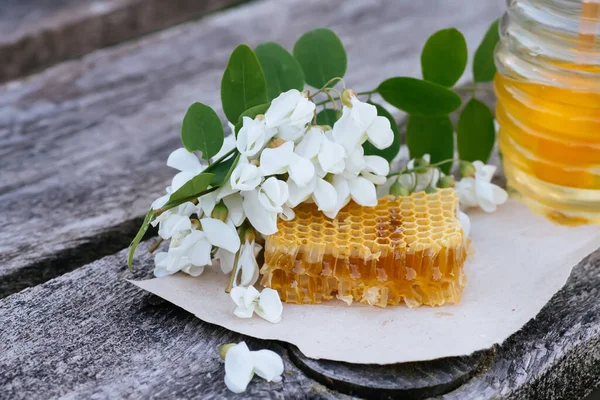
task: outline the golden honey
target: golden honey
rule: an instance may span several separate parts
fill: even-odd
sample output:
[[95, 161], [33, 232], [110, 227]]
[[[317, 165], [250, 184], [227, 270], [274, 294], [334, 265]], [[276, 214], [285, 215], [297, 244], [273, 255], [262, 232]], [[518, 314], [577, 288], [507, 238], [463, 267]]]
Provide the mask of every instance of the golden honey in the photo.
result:
[[352, 202], [338, 213], [334, 221], [325, 217], [314, 204], [303, 204], [295, 209], [296, 218], [290, 221], [280, 221], [277, 233], [266, 238], [265, 263], [261, 269], [262, 285], [277, 290], [283, 301], [301, 304], [316, 304], [336, 297], [349, 303], [353, 301], [382, 307], [403, 304], [413, 308], [421, 305], [438, 306], [448, 303], [458, 303], [466, 281], [463, 266], [467, 253], [466, 242], [457, 216], [458, 200], [454, 189], [441, 189], [430, 195], [422, 192], [403, 197], [388, 196], [380, 200], [376, 207], [362, 207]]
[[564, 10], [557, 5], [535, 0], [518, 0], [510, 3], [508, 11], [501, 25], [501, 41], [496, 53], [498, 69], [494, 84], [498, 99], [496, 114], [500, 128], [498, 142], [509, 187], [516, 190], [533, 209], [560, 223], [574, 225], [585, 223], [600, 223], [600, 45], [598, 26], [600, 19], [600, 2], [570, 0]]

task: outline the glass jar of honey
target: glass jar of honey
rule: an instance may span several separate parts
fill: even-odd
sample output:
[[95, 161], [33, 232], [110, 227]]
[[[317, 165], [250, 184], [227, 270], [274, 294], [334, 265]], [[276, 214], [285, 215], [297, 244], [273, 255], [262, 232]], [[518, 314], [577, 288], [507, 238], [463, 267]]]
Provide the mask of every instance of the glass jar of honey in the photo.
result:
[[532, 209], [559, 223], [574, 225], [589, 223], [600, 223], [600, 0], [508, 0], [508, 9], [500, 24], [500, 42], [496, 50], [496, 63], [498, 70], [494, 84], [498, 99], [496, 115], [500, 127], [498, 141], [509, 188], [517, 192]]

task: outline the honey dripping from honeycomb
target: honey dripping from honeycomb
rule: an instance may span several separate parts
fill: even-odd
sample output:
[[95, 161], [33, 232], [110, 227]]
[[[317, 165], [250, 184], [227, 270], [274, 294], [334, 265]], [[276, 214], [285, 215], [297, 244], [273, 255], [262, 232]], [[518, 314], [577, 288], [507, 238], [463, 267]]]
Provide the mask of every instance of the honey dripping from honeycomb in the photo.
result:
[[262, 285], [277, 290], [283, 301], [301, 304], [316, 304], [336, 297], [349, 303], [356, 301], [382, 307], [404, 303], [409, 307], [417, 307], [421, 305], [438, 306], [448, 303], [458, 303], [465, 284], [463, 266], [467, 253], [467, 244], [457, 217], [458, 199], [453, 189], [440, 189], [430, 195], [422, 192], [403, 197], [388, 196], [379, 200], [377, 207], [363, 207], [352, 202], [338, 213], [334, 220], [325, 217], [314, 204], [303, 204], [295, 209], [296, 218], [290, 221], [280, 221], [277, 233], [268, 237], [265, 246], [265, 263], [261, 269]]

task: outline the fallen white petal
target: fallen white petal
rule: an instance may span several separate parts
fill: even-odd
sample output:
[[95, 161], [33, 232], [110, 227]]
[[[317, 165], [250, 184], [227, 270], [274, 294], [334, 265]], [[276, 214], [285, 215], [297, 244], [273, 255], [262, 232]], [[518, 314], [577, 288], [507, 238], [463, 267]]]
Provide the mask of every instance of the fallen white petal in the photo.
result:
[[272, 323], [277, 323], [281, 321], [281, 316], [283, 308], [279, 295], [277, 291], [269, 288], [265, 288], [261, 293], [259, 299], [258, 304], [255, 311], [259, 316], [268, 321]]
[[259, 376], [269, 382], [281, 382], [281, 376], [284, 370], [284, 366], [282, 358], [276, 353], [270, 350], [263, 349], [258, 351], [251, 351], [254, 365], [254, 372]]
[[225, 359], [225, 383], [229, 390], [235, 393], [241, 393], [245, 391], [253, 376], [254, 363], [251, 353], [244, 341], [232, 347], [227, 351]]

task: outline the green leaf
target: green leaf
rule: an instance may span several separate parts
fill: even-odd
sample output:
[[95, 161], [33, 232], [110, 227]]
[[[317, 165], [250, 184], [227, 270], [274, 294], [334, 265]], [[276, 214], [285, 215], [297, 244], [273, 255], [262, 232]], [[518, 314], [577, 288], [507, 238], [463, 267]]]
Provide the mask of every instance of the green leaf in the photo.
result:
[[320, 88], [333, 78], [338, 77], [342, 78], [346, 72], [347, 64], [347, 56], [343, 45], [340, 39], [332, 30], [321, 28], [307, 32], [299, 38], [294, 47], [293, 52], [294, 56], [298, 61], [302, 68], [306, 82], [313, 87]]
[[[453, 148], [453, 126], [448, 116], [429, 117], [415, 116], [411, 115], [408, 120], [406, 135], [407, 135], [407, 143], [409, 150], [410, 158], [422, 157], [425, 154], [430, 154], [431, 158], [431, 163], [434, 163], [453, 158], [454, 153]], [[451, 166], [451, 162], [440, 166], [442, 172], [449, 173]]]
[[304, 75], [301, 67], [297, 60], [284, 48], [277, 43], [269, 42], [260, 45], [255, 48], [256, 55], [263, 69], [266, 80], [268, 99], [272, 100], [282, 93], [292, 89], [296, 89], [302, 91], [304, 87]]
[[242, 113], [250, 108], [267, 102], [267, 88], [264, 73], [258, 60], [252, 49], [246, 45], [239, 45], [233, 52], [230, 57], [228, 65], [223, 75], [221, 83], [221, 98], [223, 109], [228, 120], [232, 123], [237, 123], [239, 117]]
[[131, 268], [134, 254], [137, 247], [147, 231], [150, 224], [154, 219], [156, 214], [156, 210], [150, 209], [147, 213], [142, 224], [142, 225], [131, 243], [129, 247], [129, 250], [127, 262], [128, 267]]
[[460, 107], [461, 101], [460, 97], [452, 91], [440, 85], [430, 82], [408, 77], [395, 77], [386, 80], [380, 84], [377, 90], [386, 101], [392, 105], [412, 115], [425, 116], [441, 116], [446, 115], [454, 111]]
[[459, 79], [462, 75], [467, 65], [468, 53], [466, 40], [461, 32], [454, 28], [447, 28], [439, 31], [430, 36], [425, 44], [421, 54], [421, 66], [424, 79], [447, 87], [452, 87]]
[[181, 136], [184, 147], [190, 152], [197, 151], [201, 151], [204, 159], [208, 160], [217, 153], [223, 145], [224, 135], [223, 127], [219, 118], [213, 109], [201, 103], [196, 102], [189, 107], [183, 120], [181, 132]]
[[202, 192], [206, 190], [211, 183], [214, 177], [214, 173], [202, 172], [187, 182], [179, 189], [171, 194], [167, 203], [161, 208], [167, 209], [182, 202], [187, 199], [194, 198]]
[[494, 145], [495, 139], [494, 117], [488, 106], [473, 97], [463, 109], [460, 115], [457, 127], [457, 139], [459, 156], [461, 160], [472, 161], [480, 160], [486, 163], [490, 156]]
[[341, 117], [341, 112], [337, 110], [331, 109], [324, 109], [317, 114], [316, 120], [318, 125], [327, 125], [333, 127], [334, 123]]
[[240, 116], [235, 126], [235, 134], [237, 135], [243, 124], [243, 117], [248, 117], [254, 119], [257, 115], [261, 114], [265, 114], [269, 107], [270, 107], [271, 102], [263, 104], [253, 107], [243, 112]]
[[377, 114], [386, 118], [390, 121], [391, 127], [394, 134], [394, 139], [392, 144], [388, 147], [382, 150], [378, 149], [369, 142], [368, 141], [363, 144], [364, 152], [365, 155], [376, 155], [380, 156], [384, 158], [390, 163], [398, 154], [401, 146], [401, 141], [400, 132], [396, 123], [392, 115], [384, 108], [380, 105], [373, 103], [369, 103], [374, 105], [377, 109]]
[[493, 80], [496, 72], [496, 67], [494, 61], [494, 51], [499, 39], [499, 18], [492, 23], [475, 53], [473, 63], [473, 76], [475, 82], [489, 82]]
[[224, 184], [229, 179], [239, 160], [240, 154], [236, 152], [238, 154], [233, 154], [228, 158], [224, 160], [217, 164], [213, 164], [204, 171], [205, 173], [209, 172], [215, 175], [214, 176], [210, 184], [213, 186], [220, 186]]

